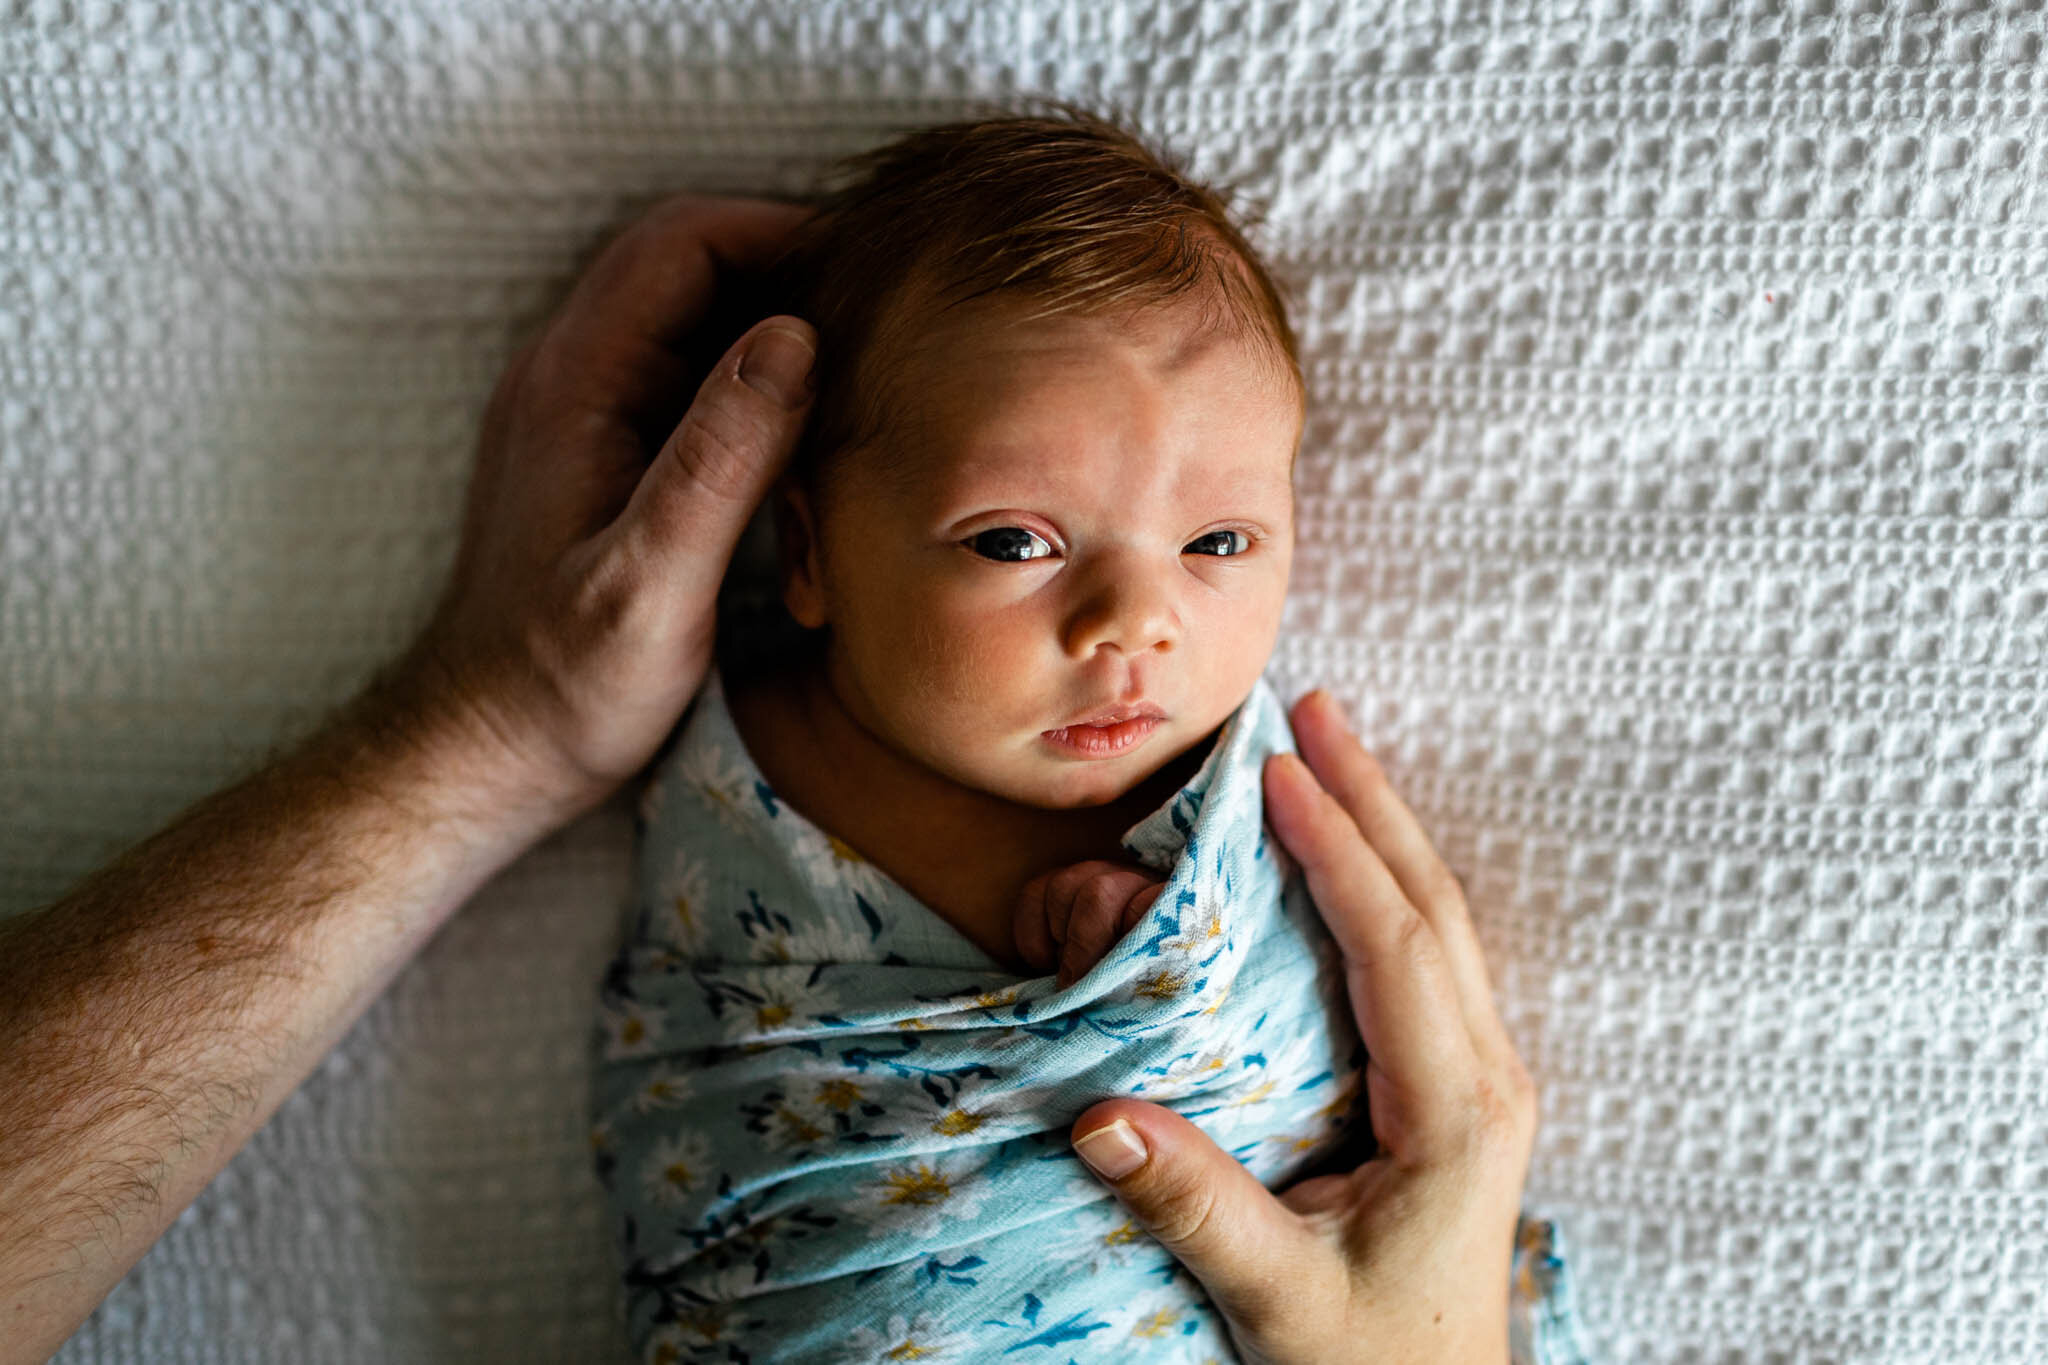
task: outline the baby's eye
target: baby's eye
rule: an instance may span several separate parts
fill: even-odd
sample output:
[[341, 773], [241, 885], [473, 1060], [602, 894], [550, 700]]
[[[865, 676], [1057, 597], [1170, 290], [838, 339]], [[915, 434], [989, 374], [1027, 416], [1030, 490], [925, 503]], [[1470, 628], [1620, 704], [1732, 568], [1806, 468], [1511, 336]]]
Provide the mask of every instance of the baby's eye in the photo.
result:
[[1048, 556], [1053, 553], [1052, 547], [1040, 537], [1019, 527], [1001, 527], [981, 532], [963, 541], [979, 555], [998, 562], [1023, 562]]
[[[1227, 557], [1244, 553], [1250, 546], [1249, 538], [1242, 532], [1223, 530], [1208, 533], [1189, 544], [1185, 552], [1216, 555], [1220, 557]], [[1224, 538], [1223, 549], [1202, 549], [1206, 545], [1213, 545], [1219, 537]], [[1235, 542], [1243, 542], [1239, 548]]]

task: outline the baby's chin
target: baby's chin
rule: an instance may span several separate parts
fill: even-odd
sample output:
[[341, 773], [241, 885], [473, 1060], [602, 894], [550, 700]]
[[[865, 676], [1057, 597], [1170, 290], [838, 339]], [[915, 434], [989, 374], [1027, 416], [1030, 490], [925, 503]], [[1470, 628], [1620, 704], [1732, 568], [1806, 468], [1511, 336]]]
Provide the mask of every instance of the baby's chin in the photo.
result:
[[1022, 806], [1051, 811], [1091, 809], [1111, 805], [1137, 794], [1149, 784], [1158, 789], [1151, 794], [1155, 803], [1162, 803], [1188, 780], [1206, 752], [1200, 738], [1175, 749], [1171, 743], [1149, 743], [1137, 751], [1114, 759], [1085, 759], [1031, 755], [1018, 771], [982, 788], [992, 794]]

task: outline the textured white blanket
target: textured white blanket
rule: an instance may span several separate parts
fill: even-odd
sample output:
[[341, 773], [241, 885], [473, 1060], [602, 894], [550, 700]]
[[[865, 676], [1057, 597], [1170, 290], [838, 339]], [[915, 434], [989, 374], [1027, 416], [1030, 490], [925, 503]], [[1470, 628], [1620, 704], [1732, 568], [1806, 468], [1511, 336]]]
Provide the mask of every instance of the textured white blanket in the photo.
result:
[[[551, 308], [596, 240], [670, 188], [797, 189], [824, 158], [1017, 90], [1121, 102], [1212, 174], [1271, 203], [1264, 240], [1294, 292], [1315, 405], [1302, 456], [1299, 570], [1278, 662], [1282, 695], [1332, 685], [1467, 884], [1514, 1033], [1546, 1096], [1530, 1194], [1572, 1229], [1586, 1330], [1613, 1361], [2038, 1361], [2048, 1357], [2048, 688], [2048, 72], [2039, 4], [1879, 3], [1551, 4], [606, 0], [13, 0], [0, 33], [0, 911], [36, 905], [342, 699], [420, 623], [451, 557], [476, 417], [515, 335]], [[80, 1331], [62, 1362], [601, 1361], [623, 1348], [583, 1120], [585, 1028], [628, 872], [628, 814], [618, 803], [538, 850], [481, 895]]]

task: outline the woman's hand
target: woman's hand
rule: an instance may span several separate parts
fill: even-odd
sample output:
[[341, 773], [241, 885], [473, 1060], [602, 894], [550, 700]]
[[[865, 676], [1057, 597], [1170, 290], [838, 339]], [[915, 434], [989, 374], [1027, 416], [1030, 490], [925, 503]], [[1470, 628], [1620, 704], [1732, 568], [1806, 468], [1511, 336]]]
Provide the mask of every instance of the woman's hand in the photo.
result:
[[479, 786], [537, 814], [536, 826], [549, 829], [590, 808], [648, 762], [700, 684], [712, 654], [717, 590], [739, 536], [795, 445], [809, 408], [816, 332], [800, 319], [781, 315], [760, 321], [726, 351], [691, 397], [693, 331], [710, 307], [722, 271], [766, 266], [808, 210], [764, 201], [683, 195], [663, 201], [608, 245], [540, 335], [509, 364], [483, 416], [460, 550], [435, 616], [386, 689], [397, 721], [463, 737], [456, 750], [479, 755]]
[[1056, 984], [1062, 990], [1088, 972], [1120, 938], [1137, 924], [1164, 888], [1164, 880], [1151, 873], [1116, 863], [1092, 860], [1042, 873], [1023, 886], [1013, 920], [1013, 937], [1019, 956], [1028, 964], [1041, 970], [1058, 965]]
[[1346, 729], [1334, 699], [1318, 691], [1296, 704], [1291, 718], [1302, 757], [1275, 755], [1263, 773], [1268, 820], [1306, 874], [1310, 891], [1343, 954], [1352, 1008], [1370, 1057], [1364, 1080], [1379, 1154], [1351, 1172], [1305, 1180], [1276, 1197], [1189, 1121], [1160, 1106], [1119, 1098], [1090, 1107], [1073, 1126], [1076, 1150], [1110, 1182], [1128, 1211], [1194, 1273], [1227, 1319], [1241, 1356], [1247, 1362], [1501, 1362], [1507, 1359], [1507, 1304], [1513, 1237], [1537, 1121], [1535, 1090], [1499, 1019], [1462, 890], [1377, 764]]

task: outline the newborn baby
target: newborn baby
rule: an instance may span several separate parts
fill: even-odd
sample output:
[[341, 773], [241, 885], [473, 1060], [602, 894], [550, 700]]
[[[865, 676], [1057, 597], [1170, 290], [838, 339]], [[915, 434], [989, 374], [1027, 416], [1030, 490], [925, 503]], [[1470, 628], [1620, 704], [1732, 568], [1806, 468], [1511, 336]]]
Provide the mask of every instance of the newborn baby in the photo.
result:
[[1257, 810], [1263, 755], [1291, 745], [1278, 701], [1260, 680], [1278, 631], [1293, 547], [1292, 471], [1305, 395], [1280, 297], [1216, 195], [1186, 180], [1118, 127], [1079, 117], [992, 120], [919, 132], [858, 162], [863, 178], [827, 201], [785, 264], [777, 305], [818, 325], [822, 359], [812, 425], [775, 499], [782, 603], [799, 641], [744, 663], [745, 642], [722, 635], [720, 659], [643, 797], [635, 913], [605, 985], [594, 1096], [598, 1167], [618, 1213], [633, 1336], [647, 1360], [1228, 1360], [1228, 1336], [1195, 1282], [1128, 1220], [1064, 1147], [1066, 1128], [1087, 1104], [1116, 1093], [1173, 1102], [1270, 1185], [1290, 1184], [1320, 1158], [1355, 1165], [1346, 1128], [1363, 1061], [1329, 938]]

